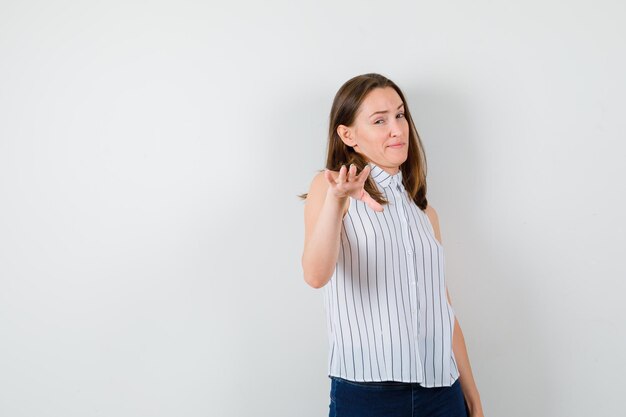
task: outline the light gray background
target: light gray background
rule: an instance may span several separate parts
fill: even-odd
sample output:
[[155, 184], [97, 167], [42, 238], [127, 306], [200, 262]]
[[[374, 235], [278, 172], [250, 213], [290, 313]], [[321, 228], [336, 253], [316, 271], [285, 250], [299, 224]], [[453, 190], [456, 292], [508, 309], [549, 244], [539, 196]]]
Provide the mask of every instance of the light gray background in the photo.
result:
[[622, 414], [626, 342], [624, 332], [625, 256], [626, 61], [624, 49], [626, 8], [622, 1], [503, 1], [333, 2], [67, 1], [0, 1], [0, 413], [3, 417], [40, 416], [324, 416], [328, 411], [327, 345], [322, 293], [304, 284], [300, 264], [303, 235], [303, 204], [295, 196], [306, 191], [316, 170], [323, 167], [328, 116], [333, 95], [345, 80], [367, 71], [384, 73], [403, 88], [426, 149], [429, 165], [429, 201], [439, 211], [450, 294], [464, 332], [486, 416], [612, 416]]

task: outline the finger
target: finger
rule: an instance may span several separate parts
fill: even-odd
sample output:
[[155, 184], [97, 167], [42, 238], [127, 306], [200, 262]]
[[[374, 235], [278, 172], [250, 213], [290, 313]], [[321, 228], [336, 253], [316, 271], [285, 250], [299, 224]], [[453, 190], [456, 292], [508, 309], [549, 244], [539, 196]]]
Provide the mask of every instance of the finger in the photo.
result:
[[327, 169], [326, 169], [324, 173], [326, 179], [328, 183], [332, 186], [336, 186], [337, 184], [334, 178], [331, 170]]
[[361, 199], [364, 202], [371, 208], [375, 211], [380, 212], [384, 211], [384, 209], [382, 205], [375, 200], [364, 190], [363, 189], [363, 193]]
[[346, 177], [347, 167], [346, 169], [345, 165], [342, 165], [339, 171], [339, 174], [337, 178], [336, 183], [339, 185], [345, 182], [346, 182]]
[[352, 182], [354, 181], [356, 176], [357, 168], [355, 164], [351, 164], [350, 167], [349, 172], [348, 181]]
[[356, 180], [360, 182], [364, 182], [367, 178], [368, 177], [371, 170], [371, 167], [368, 165], [366, 165], [358, 176]]

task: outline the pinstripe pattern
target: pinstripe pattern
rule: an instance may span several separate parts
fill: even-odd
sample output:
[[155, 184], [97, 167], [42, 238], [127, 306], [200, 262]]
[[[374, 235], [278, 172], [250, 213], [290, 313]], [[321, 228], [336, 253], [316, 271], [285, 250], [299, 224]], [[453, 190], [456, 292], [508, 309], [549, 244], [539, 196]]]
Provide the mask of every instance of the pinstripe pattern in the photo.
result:
[[389, 381], [416, 382], [425, 387], [451, 386], [460, 375], [452, 349], [452, 337], [454, 326], [454, 312], [446, 298], [444, 258], [443, 248], [435, 238], [432, 226], [427, 216], [410, 198], [403, 187], [401, 171], [392, 176], [376, 165], [370, 164], [372, 177], [389, 202], [382, 213], [374, 212], [362, 202], [351, 198], [349, 209], [343, 220], [339, 254], [334, 274], [324, 288], [324, 293], [329, 341], [328, 374], [354, 381]]

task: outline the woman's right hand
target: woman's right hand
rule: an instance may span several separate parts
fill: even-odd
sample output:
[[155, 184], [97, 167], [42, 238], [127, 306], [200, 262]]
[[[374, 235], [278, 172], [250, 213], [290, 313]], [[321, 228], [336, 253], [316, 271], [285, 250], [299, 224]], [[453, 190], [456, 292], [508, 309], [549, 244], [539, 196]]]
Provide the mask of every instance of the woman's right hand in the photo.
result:
[[357, 167], [352, 163], [349, 170], [343, 164], [338, 172], [325, 169], [325, 177], [329, 185], [328, 193], [339, 199], [351, 197], [364, 202], [375, 211], [380, 212], [384, 210], [381, 204], [374, 200], [364, 188], [365, 183], [371, 170], [370, 166], [366, 165], [364, 169], [357, 176]]

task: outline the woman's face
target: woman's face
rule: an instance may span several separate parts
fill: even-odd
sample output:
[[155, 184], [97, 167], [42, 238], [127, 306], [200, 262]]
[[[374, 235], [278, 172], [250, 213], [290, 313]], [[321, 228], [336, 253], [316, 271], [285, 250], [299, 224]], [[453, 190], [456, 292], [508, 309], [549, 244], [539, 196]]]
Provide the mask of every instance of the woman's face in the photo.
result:
[[392, 173], [396, 173], [401, 164], [405, 162], [408, 156], [409, 134], [409, 125], [407, 120], [404, 116], [404, 104], [395, 90], [390, 87], [374, 89], [366, 96], [359, 109], [352, 127], [339, 126], [338, 132], [346, 144], [353, 147], [355, 151], [361, 154], [369, 161]]

